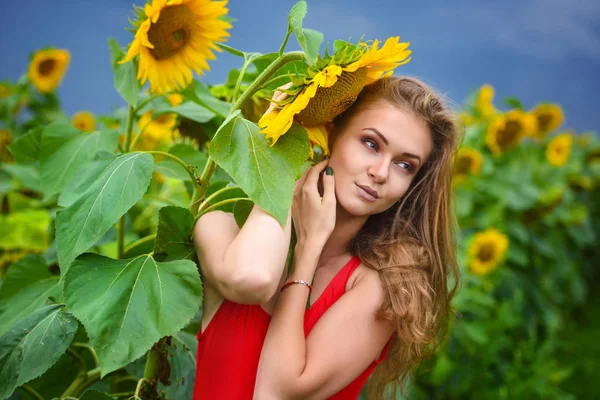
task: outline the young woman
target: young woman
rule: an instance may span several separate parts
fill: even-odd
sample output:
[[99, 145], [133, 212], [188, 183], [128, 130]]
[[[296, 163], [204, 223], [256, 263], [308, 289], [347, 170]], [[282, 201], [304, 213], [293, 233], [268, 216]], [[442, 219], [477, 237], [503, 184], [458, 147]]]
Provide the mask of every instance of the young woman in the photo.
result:
[[[290, 217], [284, 228], [256, 206], [243, 228], [238, 229], [231, 215], [216, 212], [202, 216], [195, 228], [195, 241], [203, 272], [205, 291], [203, 321], [199, 332], [198, 363], [194, 399], [356, 399], [371, 374], [370, 390], [372, 397], [381, 398], [388, 383], [402, 383], [409, 373], [443, 336], [449, 312], [449, 302], [460, 282], [454, 254], [450, 192], [452, 158], [459, 139], [454, 116], [433, 91], [416, 79], [392, 77], [381, 79], [364, 88], [354, 105], [335, 119], [330, 140], [331, 158], [310, 168], [297, 183]], [[293, 267], [288, 277], [283, 274], [293, 218], [297, 237]], [[454, 286], [448, 291], [448, 274], [454, 273]]]

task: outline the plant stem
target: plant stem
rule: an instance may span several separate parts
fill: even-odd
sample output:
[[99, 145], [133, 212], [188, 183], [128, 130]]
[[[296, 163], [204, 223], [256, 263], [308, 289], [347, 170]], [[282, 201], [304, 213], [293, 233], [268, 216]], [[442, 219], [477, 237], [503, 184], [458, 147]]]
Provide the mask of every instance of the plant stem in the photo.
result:
[[175, 155], [166, 152], [160, 151], [144, 151], [145, 153], [155, 155], [159, 155], [172, 159], [183, 167], [191, 178], [192, 182], [196, 182], [196, 177], [193, 172], [189, 165]]
[[301, 60], [304, 58], [304, 52], [300, 51], [292, 51], [282, 55], [271, 63], [257, 78], [240, 97], [233, 105], [229, 114], [230, 115], [236, 110], [241, 109], [247, 100], [257, 91], [262, 88], [263, 84], [268, 81], [275, 72], [284, 65], [290, 62]]
[[73, 345], [71, 346], [78, 347], [79, 347], [87, 349], [91, 354], [93, 358], [95, 363], [95, 367], [99, 367], [100, 363], [97, 355], [95, 351], [92, 346], [86, 343], [82, 343], [76, 342], [71, 344]]
[[135, 107], [135, 111], [137, 112], [139, 111], [147, 104], [151, 101], [157, 98], [163, 96], [161, 95], [151, 95], [150, 97], [140, 103]]
[[147, 236], [146, 236], [136, 241], [135, 241], [125, 248], [124, 253], [128, 253], [134, 248], [146, 243], [147, 242], [155, 239], [156, 238], [156, 234], [152, 234]]
[[288, 29], [285, 37], [279, 50], [279, 55], [280, 57], [284, 54], [285, 48], [287, 44], [289, 38], [292, 32], [292, 31], [288, 25]]
[[178, 207], [180, 206], [171, 200], [157, 196], [151, 195], [144, 195], [143, 197], [144, 199], [156, 201], [165, 203], [169, 205]]
[[39, 393], [29, 386], [27, 385], [21, 385], [21, 386], [17, 388], [20, 389], [27, 393], [28, 394], [33, 397], [37, 400], [44, 400], [44, 399]]
[[[120, 219], [118, 228], [117, 233], [117, 250], [118, 258], [121, 259], [123, 255], [126, 221], [126, 212]], [[129, 153], [131, 146], [131, 140], [133, 123], [135, 115], [135, 107], [129, 105], [129, 111], [127, 120], [126, 135], [125, 142], [124, 153]]]
[[203, 202], [200, 205], [198, 211], [201, 211], [208, 206], [209, 206], [210, 201], [212, 200], [219, 195], [228, 191], [236, 189], [239, 189], [239, 186], [228, 186], [218, 190], [209, 196], [205, 198]]
[[197, 219], [202, 215], [207, 213], [215, 209], [227, 204], [234, 203], [240, 200], [246, 200], [248, 199], [243, 197], [239, 197], [237, 198], [233, 198], [224, 200], [214, 204], [211, 206], [199, 212], [195, 219]]
[[245, 73], [251, 61], [252, 60], [246, 59], [240, 71], [240, 73], [233, 91], [232, 96], [232, 102], [235, 102], [237, 99], [243, 79]]
[[[241, 95], [232, 106], [229, 116], [242, 107], [248, 99], [250, 99], [254, 93], [261, 89], [263, 86], [277, 70], [287, 63], [304, 59], [304, 52], [300, 51], [293, 51], [281, 55], [269, 65]], [[198, 215], [198, 210], [197, 205], [206, 192], [210, 178], [216, 169], [216, 165], [213, 159], [209, 156], [204, 171], [200, 179], [195, 188], [191, 203], [189, 208], [193, 215]]]

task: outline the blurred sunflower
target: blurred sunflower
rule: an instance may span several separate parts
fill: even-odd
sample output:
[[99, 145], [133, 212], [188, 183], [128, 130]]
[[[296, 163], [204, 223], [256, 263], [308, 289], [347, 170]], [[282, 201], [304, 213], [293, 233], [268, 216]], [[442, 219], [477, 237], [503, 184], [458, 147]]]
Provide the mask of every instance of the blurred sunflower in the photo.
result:
[[173, 107], [177, 107], [179, 105], [183, 102], [183, 96], [180, 94], [176, 93], [172, 93], [167, 96], [168, 100]]
[[486, 137], [486, 143], [492, 153], [496, 156], [500, 155], [505, 150], [516, 147], [525, 136], [530, 135], [537, 130], [537, 122], [534, 116], [518, 109], [513, 109], [503, 114], [498, 115], [491, 121], [488, 127]]
[[38, 51], [34, 55], [29, 68], [28, 76], [30, 81], [37, 90], [42, 93], [49, 93], [54, 91], [58, 86], [63, 77], [66, 70], [69, 64], [70, 58], [70, 54], [68, 50], [60, 49], [47, 49]]
[[153, 111], [152, 110], [143, 114], [138, 121], [138, 129], [141, 133], [142, 137], [142, 149], [153, 149], [162, 143], [168, 142], [173, 140], [179, 136], [176, 126], [177, 122], [176, 115], [172, 113], [163, 114], [153, 119]]
[[472, 273], [479, 275], [486, 275], [495, 269], [504, 256], [508, 248], [509, 240], [507, 236], [493, 228], [480, 232], [476, 233], [473, 238], [468, 250], [469, 259], [468, 266]]
[[86, 111], [82, 111], [75, 114], [72, 118], [72, 125], [78, 129], [84, 132], [91, 132], [95, 130], [96, 126], [96, 120], [94, 116], [91, 112]]
[[8, 129], [0, 129], [0, 161], [5, 162], [12, 162], [14, 159], [12, 155], [7, 148], [12, 142], [12, 132]]
[[494, 88], [489, 84], [484, 84], [480, 89], [476, 101], [476, 108], [481, 116], [481, 117], [485, 118], [489, 118], [493, 116], [496, 111], [493, 103], [493, 99], [495, 94]]
[[553, 138], [548, 144], [546, 151], [546, 157], [549, 163], [554, 166], [560, 167], [566, 164], [570, 156], [571, 150], [573, 143], [573, 135], [569, 133], [563, 133]]
[[221, 51], [216, 43], [225, 41], [229, 34], [226, 30], [232, 26], [221, 18], [227, 15], [227, 1], [195, 0], [152, 0], [151, 4], [146, 4], [144, 10], [136, 7], [138, 18], [134, 23], [135, 36], [124, 59], [119, 62], [124, 64], [139, 54], [139, 65], [137, 77], [143, 85], [149, 79], [151, 93], [166, 93], [171, 90], [188, 85], [192, 79], [192, 70], [198, 74], [210, 69], [206, 61], [216, 58], [212, 50]]
[[482, 156], [480, 152], [472, 148], [462, 147], [457, 152], [454, 161], [453, 177], [454, 183], [460, 183], [470, 175], [477, 175], [480, 173], [483, 160]]
[[537, 120], [538, 128], [535, 137], [544, 137], [546, 134], [555, 130], [564, 122], [564, 115], [561, 107], [555, 104], [541, 104], [532, 110], [532, 113]]
[[0, 85], [0, 99], [5, 98], [9, 96], [11, 92], [11, 90], [8, 86], [1, 84]]
[[293, 86], [286, 90], [288, 97], [275, 109], [261, 118], [258, 125], [273, 145], [289, 129], [294, 121], [303, 125], [307, 131], [311, 142], [322, 147], [325, 154], [329, 154], [326, 125], [353, 104], [363, 87], [382, 77], [391, 75], [395, 68], [410, 61], [411, 50], [408, 50], [409, 42], [399, 42], [399, 37], [391, 37], [379, 49], [379, 41], [375, 40], [370, 44], [366, 42], [359, 42], [357, 46], [348, 42], [336, 41], [334, 55], [325, 54], [324, 58], [319, 57], [316, 64], [309, 67], [306, 76], [298, 76], [292, 77]]

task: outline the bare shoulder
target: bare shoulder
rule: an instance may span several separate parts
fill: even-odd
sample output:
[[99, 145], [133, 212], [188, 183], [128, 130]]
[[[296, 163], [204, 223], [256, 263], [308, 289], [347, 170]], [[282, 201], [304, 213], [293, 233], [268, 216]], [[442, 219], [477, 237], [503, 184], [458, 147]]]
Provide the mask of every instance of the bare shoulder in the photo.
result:
[[366, 299], [377, 308], [383, 302], [385, 290], [378, 272], [373, 269], [368, 267], [361, 262], [348, 279], [345, 290], [347, 292], [351, 291], [364, 292], [369, 294]]

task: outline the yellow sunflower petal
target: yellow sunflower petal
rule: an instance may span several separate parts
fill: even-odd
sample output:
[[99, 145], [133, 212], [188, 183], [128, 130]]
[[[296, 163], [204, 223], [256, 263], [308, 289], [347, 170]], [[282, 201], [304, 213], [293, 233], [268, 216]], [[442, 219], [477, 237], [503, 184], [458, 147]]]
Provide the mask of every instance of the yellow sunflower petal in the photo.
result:
[[83, 132], [91, 132], [95, 130], [96, 124], [96, 120], [94, 116], [91, 112], [86, 111], [82, 111], [75, 114], [72, 118], [72, 125]]
[[[325, 155], [329, 155], [330, 151], [328, 145], [328, 133], [325, 125], [318, 125], [320, 126], [306, 127], [305, 128], [307, 132], [310, 142], [319, 146], [322, 148]], [[314, 152], [311, 145], [310, 154], [310, 158], [313, 158]]]
[[120, 63], [129, 61], [137, 55], [140, 57], [139, 62], [138, 79], [143, 84], [149, 79], [151, 93], [163, 93], [187, 86], [193, 78], [192, 70], [199, 74], [210, 69], [207, 61], [215, 58], [213, 51], [221, 51], [216, 43], [225, 41], [230, 34], [226, 31], [232, 26], [221, 18], [227, 14], [227, 1], [195, 0], [154, 0], [144, 8], [147, 19], [140, 24], [125, 58]]

